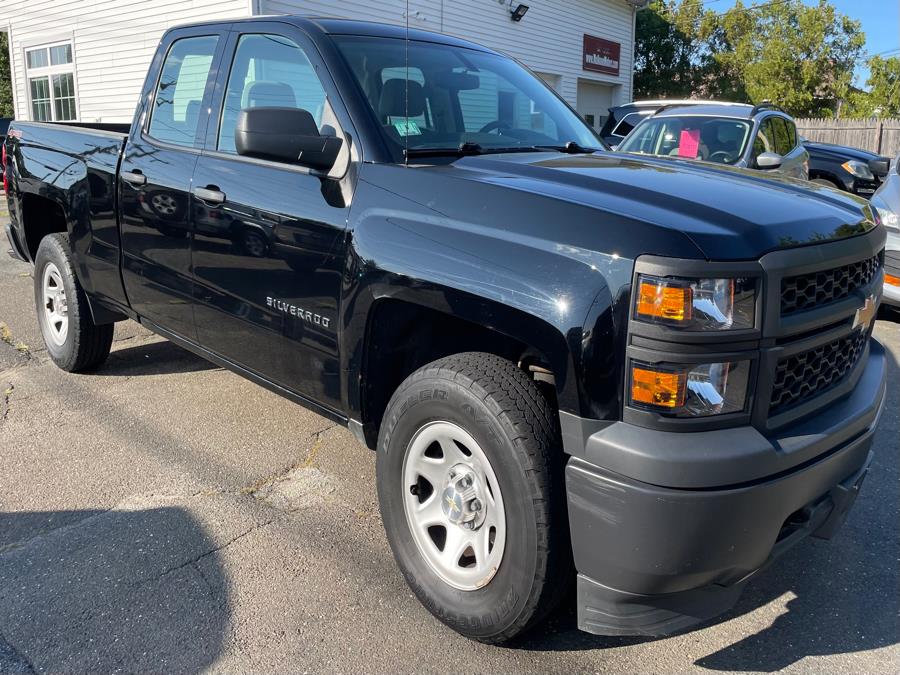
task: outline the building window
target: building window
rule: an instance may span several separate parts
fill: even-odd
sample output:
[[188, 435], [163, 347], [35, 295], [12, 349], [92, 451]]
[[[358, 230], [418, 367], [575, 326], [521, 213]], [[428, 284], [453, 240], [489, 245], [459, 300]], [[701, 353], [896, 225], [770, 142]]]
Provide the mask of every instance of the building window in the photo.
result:
[[69, 121], [77, 119], [73, 54], [71, 42], [26, 49], [25, 53], [26, 71], [31, 107], [31, 116], [33, 121]]

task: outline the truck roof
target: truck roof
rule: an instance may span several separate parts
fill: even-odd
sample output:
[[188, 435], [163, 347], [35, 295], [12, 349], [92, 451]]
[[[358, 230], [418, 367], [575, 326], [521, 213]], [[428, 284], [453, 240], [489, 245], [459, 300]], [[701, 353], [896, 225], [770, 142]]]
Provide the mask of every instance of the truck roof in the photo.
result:
[[279, 14], [255, 16], [242, 19], [193, 22], [172, 27], [172, 29], [188, 26], [221, 26], [239, 23], [254, 23], [262, 21], [275, 21], [294, 25], [310, 34], [329, 35], [348, 35], [405, 39], [450, 45], [490, 53], [498, 53], [482, 45], [441, 33], [391, 24], [358, 20], [302, 15], [285, 15]]

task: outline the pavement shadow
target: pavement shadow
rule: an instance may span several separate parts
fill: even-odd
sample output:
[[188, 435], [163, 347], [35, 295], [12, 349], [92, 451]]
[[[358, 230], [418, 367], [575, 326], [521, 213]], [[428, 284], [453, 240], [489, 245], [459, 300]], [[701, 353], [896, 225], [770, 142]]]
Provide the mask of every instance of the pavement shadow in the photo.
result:
[[[166, 506], [95, 511], [0, 513], [0, 531], [8, 542], [0, 548], [0, 673], [31, 673], [146, 672], [193, 673], [204, 671], [219, 657], [228, 626], [229, 606], [225, 574], [216, 553], [218, 547], [199, 522], [184, 508]], [[26, 538], [11, 543], [10, 532]]]
[[[896, 528], [900, 513], [900, 422], [896, 411], [900, 409], [900, 374], [896, 360], [888, 351], [888, 388], [885, 408], [875, 440], [875, 456], [869, 476], [847, 522], [832, 541], [807, 540], [791, 550], [750, 583], [736, 606], [729, 612], [693, 630], [700, 631], [751, 612], [787, 594], [795, 596], [786, 603], [787, 611], [777, 617], [769, 627], [696, 661], [696, 665], [712, 670], [774, 672], [787, 667], [808, 656], [850, 653], [886, 647], [900, 642], [900, 566], [900, 531]], [[627, 638], [594, 636], [578, 631], [574, 606], [552, 616], [545, 631], [530, 634], [508, 646], [518, 649], [561, 651], [614, 648], [670, 638]]]
[[92, 374], [98, 375], [117, 376], [163, 375], [193, 372], [216, 369], [218, 366], [167, 340], [163, 340], [117, 349], [110, 354], [106, 362]]

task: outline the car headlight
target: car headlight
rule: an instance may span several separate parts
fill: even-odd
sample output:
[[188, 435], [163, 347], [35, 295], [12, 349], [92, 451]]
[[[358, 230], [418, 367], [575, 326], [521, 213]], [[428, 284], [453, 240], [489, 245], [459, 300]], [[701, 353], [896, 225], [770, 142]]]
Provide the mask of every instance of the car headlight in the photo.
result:
[[632, 407], [655, 411], [673, 417], [702, 417], [743, 411], [745, 407], [750, 371], [750, 360], [741, 361], [686, 365], [652, 365], [636, 361], [631, 361], [630, 376], [630, 403]]
[[870, 200], [870, 204], [876, 211], [883, 225], [889, 230], [896, 232], [900, 232], [900, 216], [888, 207], [887, 203], [882, 200], [879, 196], [875, 196]]
[[691, 279], [638, 274], [634, 311], [636, 319], [690, 331], [736, 330], [753, 328], [756, 302], [756, 280], [747, 278]]
[[875, 176], [871, 171], [867, 163], [856, 160], [849, 160], [841, 165], [842, 168], [852, 175], [858, 178], [869, 181], [875, 181]]

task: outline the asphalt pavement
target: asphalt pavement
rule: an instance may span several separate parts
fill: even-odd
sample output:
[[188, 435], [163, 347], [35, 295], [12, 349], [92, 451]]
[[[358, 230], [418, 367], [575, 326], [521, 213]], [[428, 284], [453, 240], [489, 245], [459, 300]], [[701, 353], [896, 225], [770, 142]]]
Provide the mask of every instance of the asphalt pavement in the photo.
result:
[[93, 375], [69, 375], [57, 369], [44, 352], [34, 312], [31, 267], [6, 257], [4, 245], [0, 269], [0, 673], [226, 672], [481, 673], [678, 673], [695, 672], [900, 673], [900, 386], [900, 324], [879, 320], [875, 334], [890, 350], [889, 397], [876, 439], [877, 457], [862, 493], [843, 530], [830, 542], [811, 540], [799, 545], [753, 582], [734, 610], [697, 630], [662, 639], [602, 638], [578, 632], [572, 609], [559, 611], [543, 628], [509, 646], [493, 647], [470, 642], [442, 626], [414, 599], [393, 562], [377, 511], [373, 453], [359, 445], [345, 429], [156, 337], [133, 322], [119, 324], [110, 360]]

